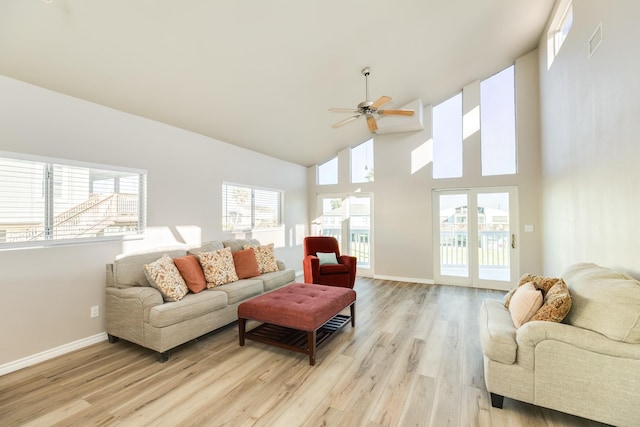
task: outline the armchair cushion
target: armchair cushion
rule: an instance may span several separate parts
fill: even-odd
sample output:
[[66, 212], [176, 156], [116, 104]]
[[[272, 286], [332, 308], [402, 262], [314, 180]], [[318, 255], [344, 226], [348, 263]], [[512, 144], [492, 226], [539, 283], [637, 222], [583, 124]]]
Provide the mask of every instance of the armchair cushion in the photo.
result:
[[338, 264], [338, 261], [335, 253], [333, 252], [325, 253], [321, 252], [317, 252], [316, 255], [319, 259], [320, 265], [334, 264]]

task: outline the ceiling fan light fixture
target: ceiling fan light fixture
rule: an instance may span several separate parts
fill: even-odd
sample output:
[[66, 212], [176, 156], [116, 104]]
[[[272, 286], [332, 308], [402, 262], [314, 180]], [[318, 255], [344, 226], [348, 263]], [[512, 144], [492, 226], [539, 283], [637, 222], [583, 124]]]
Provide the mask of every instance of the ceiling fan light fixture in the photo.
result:
[[375, 114], [382, 115], [400, 115], [407, 116], [415, 114], [413, 110], [379, 110], [379, 108], [392, 100], [392, 98], [384, 95], [374, 101], [370, 101], [369, 98], [368, 77], [370, 74], [370, 67], [367, 66], [362, 69], [361, 73], [365, 78], [365, 101], [363, 101], [358, 104], [356, 109], [336, 108], [332, 108], [328, 111], [335, 112], [347, 112], [356, 113], [355, 115], [332, 125], [335, 128], [342, 126], [360, 117], [365, 116], [370, 133], [374, 133], [378, 129]]

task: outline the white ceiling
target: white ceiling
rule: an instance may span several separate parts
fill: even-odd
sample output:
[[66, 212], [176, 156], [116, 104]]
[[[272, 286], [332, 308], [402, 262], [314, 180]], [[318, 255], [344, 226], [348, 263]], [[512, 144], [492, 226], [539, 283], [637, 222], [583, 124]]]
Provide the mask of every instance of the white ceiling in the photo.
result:
[[325, 0], [321, 2], [294, 0], [51, 0], [1, 0], [0, 5], [0, 74], [42, 87], [169, 124], [305, 166], [326, 161], [345, 148], [359, 144], [370, 137], [363, 119], [334, 130], [330, 125], [349, 116], [327, 111], [331, 107], [354, 107], [366, 98], [361, 68], [371, 66], [370, 97], [392, 96], [391, 109], [420, 97], [425, 105], [442, 101], [472, 81], [485, 78], [513, 63], [515, 59], [535, 48], [555, 0]]

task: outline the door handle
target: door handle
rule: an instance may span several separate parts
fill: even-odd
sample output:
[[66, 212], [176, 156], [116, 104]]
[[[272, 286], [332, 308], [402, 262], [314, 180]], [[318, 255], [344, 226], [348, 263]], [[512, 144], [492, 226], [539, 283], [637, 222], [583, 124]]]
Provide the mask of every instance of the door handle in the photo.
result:
[[512, 249], [515, 249], [515, 234], [512, 234], [511, 237], [511, 245]]

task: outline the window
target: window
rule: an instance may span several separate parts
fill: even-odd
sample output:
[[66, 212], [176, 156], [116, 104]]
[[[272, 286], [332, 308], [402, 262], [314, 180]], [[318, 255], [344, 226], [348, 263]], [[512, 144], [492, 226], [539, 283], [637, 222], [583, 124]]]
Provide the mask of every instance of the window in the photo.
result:
[[91, 165], [56, 159], [40, 158], [12, 153], [0, 152], [0, 246], [5, 248], [72, 243], [82, 240], [118, 238], [122, 236], [141, 235], [144, 231], [146, 220], [146, 172], [99, 165]]
[[433, 125], [433, 179], [462, 177], [462, 92], [453, 97], [433, 107], [433, 113], [432, 117]]
[[515, 106], [514, 65], [513, 65], [480, 83], [481, 150], [482, 175], [486, 176], [512, 174], [516, 174]]
[[257, 229], [276, 228], [281, 226], [281, 214], [282, 192], [278, 191], [231, 184], [222, 184], [222, 218], [224, 231], [235, 231]]
[[318, 185], [330, 185], [338, 183], [338, 158], [334, 156], [334, 158], [318, 166]]
[[372, 182], [374, 181], [373, 156], [373, 139], [371, 139], [351, 149], [351, 183], [359, 183]]
[[558, 3], [556, 11], [551, 23], [547, 37], [547, 68], [549, 69], [555, 58], [558, 54], [560, 49], [572, 27], [573, 19], [573, 15], [572, 0], [563, 0]]

